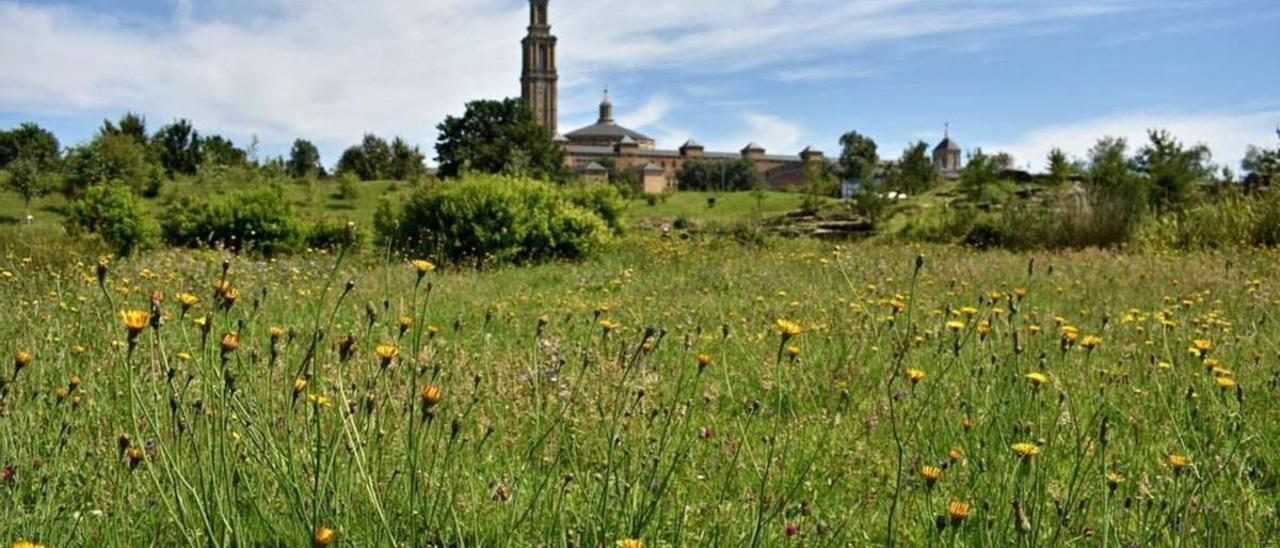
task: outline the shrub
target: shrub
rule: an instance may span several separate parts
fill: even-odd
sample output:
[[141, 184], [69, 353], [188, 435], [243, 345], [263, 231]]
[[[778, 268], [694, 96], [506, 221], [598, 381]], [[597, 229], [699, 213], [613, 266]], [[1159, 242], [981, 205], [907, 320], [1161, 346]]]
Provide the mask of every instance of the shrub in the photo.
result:
[[69, 231], [73, 233], [81, 231], [97, 234], [119, 254], [123, 256], [153, 246], [156, 232], [153, 222], [144, 215], [133, 193], [121, 183], [92, 186], [69, 205], [67, 212], [67, 223]]
[[355, 249], [362, 245], [365, 235], [347, 221], [335, 221], [324, 219], [320, 219], [306, 227], [304, 239], [306, 247], [316, 250], [334, 250], [344, 246], [350, 249]]
[[1245, 197], [1229, 196], [1220, 200], [1205, 202], [1175, 214], [1145, 218], [1135, 230], [1135, 244], [1148, 251], [1223, 249], [1245, 247], [1275, 247], [1280, 244], [1280, 193], [1266, 192]]
[[343, 173], [338, 179], [338, 188], [335, 197], [340, 200], [345, 201], [354, 201], [359, 199], [360, 191], [358, 184], [358, 179], [353, 175], [349, 173]]
[[221, 199], [200, 202], [186, 196], [169, 208], [160, 221], [165, 240], [172, 245], [190, 247], [223, 247], [236, 251], [253, 251], [267, 256], [296, 249], [301, 242], [302, 232], [291, 208], [278, 189], [264, 189], [231, 194]]
[[621, 195], [616, 187], [610, 185], [592, 184], [574, 186], [566, 193], [570, 202], [584, 209], [593, 212], [605, 222], [614, 233], [619, 235], [623, 233], [625, 229], [623, 218], [624, 207]]
[[564, 191], [540, 182], [494, 175], [470, 175], [455, 183], [423, 186], [416, 191], [400, 209], [386, 201], [382, 202], [374, 224], [380, 237], [400, 250], [449, 262], [462, 262], [480, 265], [491, 263], [524, 263], [563, 258], [579, 258], [597, 250], [610, 239], [610, 226], [594, 211], [575, 204], [572, 191]]

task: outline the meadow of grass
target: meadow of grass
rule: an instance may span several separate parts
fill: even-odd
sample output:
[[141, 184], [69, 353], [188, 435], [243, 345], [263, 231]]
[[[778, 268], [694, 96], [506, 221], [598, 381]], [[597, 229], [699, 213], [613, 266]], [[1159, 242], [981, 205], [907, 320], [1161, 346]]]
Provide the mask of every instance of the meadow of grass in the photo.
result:
[[208, 252], [164, 252], [103, 264], [73, 257], [47, 266], [12, 253], [0, 259], [0, 347], [5, 354], [0, 408], [0, 541], [28, 540], [51, 546], [99, 545], [606, 546], [735, 546], [964, 545], [1265, 546], [1277, 543], [1280, 472], [1276, 309], [1280, 257], [1268, 252], [1166, 258], [1091, 252], [1037, 255], [777, 241], [762, 249], [696, 236], [686, 240], [638, 233], [609, 254], [585, 263], [472, 271], [431, 270], [407, 261], [319, 254], [260, 262]]
[[[628, 201], [627, 214], [634, 219], [651, 219], [674, 220], [680, 218], [710, 222], [728, 222], [760, 219], [786, 213], [800, 208], [804, 200], [802, 193], [769, 191], [753, 192], [690, 192], [675, 193], [661, 198], [651, 206], [642, 196]], [[714, 206], [709, 206], [708, 198], [715, 198]]]

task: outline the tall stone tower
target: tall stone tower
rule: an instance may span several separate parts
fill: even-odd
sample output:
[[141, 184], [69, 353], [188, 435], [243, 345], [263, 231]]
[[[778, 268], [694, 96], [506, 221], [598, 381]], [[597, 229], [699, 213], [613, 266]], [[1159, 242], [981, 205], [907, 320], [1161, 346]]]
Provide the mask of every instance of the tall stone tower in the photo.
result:
[[548, 19], [548, 0], [530, 0], [531, 7], [528, 33], [523, 42], [522, 99], [534, 114], [535, 118], [553, 134], [557, 134], [558, 106], [558, 99], [556, 59], [556, 38], [551, 34]]

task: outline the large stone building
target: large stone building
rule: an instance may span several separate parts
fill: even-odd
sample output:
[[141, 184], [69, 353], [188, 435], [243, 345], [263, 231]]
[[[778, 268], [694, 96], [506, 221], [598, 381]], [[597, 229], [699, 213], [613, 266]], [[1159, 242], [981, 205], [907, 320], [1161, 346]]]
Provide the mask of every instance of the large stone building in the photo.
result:
[[[562, 134], [558, 131], [558, 79], [556, 51], [557, 39], [550, 32], [548, 0], [530, 0], [530, 22], [523, 46], [522, 97], [539, 122], [550, 130], [565, 152], [566, 162], [576, 173], [589, 180], [604, 180], [608, 176], [604, 163], [612, 163], [616, 170], [637, 168], [642, 172], [645, 192], [656, 193], [674, 189], [677, 173], [687, 161], [730, 161], [744, 159], [751, 161], [762, 174], [768, 187], [775, 189], [797, 188], [805, 184], [805, 167], [810, 164], [830, 162], [820, 150], [808, 146], [798, 154], [772, 155], [758, 144], [749, 143], [737, 152], [708, 151], [692, 138], [676, 149], [660, 149], [653, 138], [617, 124], [607, 90], [599, 109], [599, 117], [596, 123]], [[933, 161], [947, 178], [957, 178], [961, 168], [961, 149], [949, 136], [949, 127], [944, 139], [933, 151]]]
[[522, 97], [540, 123], [551, 130], [564, 150], [568, 165], [585, 178], [599, 180], [605, 171], [602, 162], [608, 160], [619, 170], [638, 168], [642, 171], [645, 192], [656, 193], [675, 188], [676, 175], [685, 162], [696, 160], [748, 160], [754, 163], [769, 187], [777, 189], [799, 187], [805, 183], [804, 168], [808, 162], [827, 162], [825, 155], [812, 147], [794, 155], [771, 155], [760, 145], [749, 143], [737, 152], [711, 152], [691, 138], [677, 149], [660, 149], [653, 138], [618, 124], [614, 119], [613, 106], [606, 93], [599, 109], [598, 122], [561, 135], [558, 131], [558, 75], [556, 67], [556, 38], [550, 33], [548, 0], [531, 0], [529, 33], [523, 41]]

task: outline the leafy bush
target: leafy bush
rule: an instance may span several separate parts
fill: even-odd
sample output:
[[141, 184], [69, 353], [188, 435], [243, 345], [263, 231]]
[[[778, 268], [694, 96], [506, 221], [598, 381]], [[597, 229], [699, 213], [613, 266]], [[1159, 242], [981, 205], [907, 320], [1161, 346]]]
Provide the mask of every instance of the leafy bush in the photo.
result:
[[264, 189], [230, 194], [224, 198], [201, 202], [186, 196], [169, 208], [160, 221], [165, 240], [172, 245], [190, 247], [223, 247], [236, 251], [253, 251], [267, 256], [296, 249], [301, 242], [303, 234], [291, 208], [278, 189]]
[[347, 201], [354, 201], [359, 199], [360, 191], [356, 177], [348, 173], [343, 173], [338, 179], [338, 189], [335, 197], [340, 200]]
[[153, 222], [145, 216], [133, 193], [121, 183], [96, 185], [87, 189], [82, 195], [71, 203], [67, 211], [68, 230], [73, 233], [81, 231], [97, 234], [119, 254], [123, 256], [152, 246], [155, 242], [156, 232]]
[[96, 138], [89, 144], [69, 150], [65, 165], [64, 194], [70, 197], [77, 196], [91, 186], [111, 182], [118, 185], [122, 183], [137, 193], [151, 198], [158, 194], [164, 181], [164, 170], [150, 161], [146, 148], [129, 135], [103, 135]]
[[595, 211], [575, 204], [572, 191], [564, 191], [545, 183], [494, 175], [470, 175], [455, 183], [423, 186], [416, 191], [400, 209], [384, 201], [375, 220], [375, 227], [380, 237], [400, 250], [445, 261], [478, 264], [535, 262], [553, 259], [582, 257], [600, 248], [610, 239], [610, 225]]
[[615, 186], [598, 184], [588, 184], [571, 187], [566, 194], [570, 202], [582, 208], [593, 212], [604, 221], [615, 234], [622, 234], [625, 229], [623, 218], [624, 208], [621, 194]]
[[350, 249], [358, 248], [363, 244], [364, 234], [357, 230], [348, 221], [333, 221], [325, 219], [321, 219], [306, 227], [305, 234], [305, 244], [309, 249], [320, 250], [334, 250], [344, 246]]
[[1280, 193], [1272, 191], [1246, 196], [1230, 196], [1220, 200], [1205, 202], [1173, 215], [1149, 216], [1135, 229], [1135, 244], [1148, 251], [1221, 249], [1245, 247], [1275, 247], [1280, 245]]

